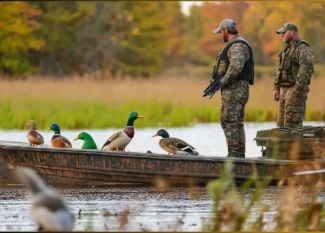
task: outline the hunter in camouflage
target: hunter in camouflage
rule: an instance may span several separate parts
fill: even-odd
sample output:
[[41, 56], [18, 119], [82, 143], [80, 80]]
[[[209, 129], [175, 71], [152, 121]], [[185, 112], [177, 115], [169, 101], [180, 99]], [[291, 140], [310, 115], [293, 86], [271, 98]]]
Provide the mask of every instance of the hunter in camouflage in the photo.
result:
[[245, 136], [244, 123], [245, 107], [249, 97], [249, 84], [253, 85], [254, 77], [254, 63], [252, 50], [248, 42], [241, 37], [238, 36], [238, 32], [236, 28], [236, 23], [230, 19], [224, 19], [218, 28], [213, 31], [215, 33], [221, 33], [223, 41], [227, 43], [220, 53], [217, 59], [217, 73], [223, 77], [221, 80], [221, 98], [222, 102], [221, 113], [221, 125], [225, 135], [228, 148], [228, 157], [236, 157], [245, 158]]
[[298, 29], [296, 25], [292, 23], [286, 23], [282, 28], [276, 31], [277, 34], [281, 34], [284, 42], [286, 43], [284, 50], [280, 53], [274, 77], [274, 89], [273, 96], [274, 100], [279, 102], [278, 116], [277, 121], [277, 126], [299, 127], [302, 126], [306, 110], [306, 103], [309, 90], [308, 85], [310, 84], [312, 75], [314, 71], [314, 58], [312, 50], [307, 42], [300, 39], [298, 35]]

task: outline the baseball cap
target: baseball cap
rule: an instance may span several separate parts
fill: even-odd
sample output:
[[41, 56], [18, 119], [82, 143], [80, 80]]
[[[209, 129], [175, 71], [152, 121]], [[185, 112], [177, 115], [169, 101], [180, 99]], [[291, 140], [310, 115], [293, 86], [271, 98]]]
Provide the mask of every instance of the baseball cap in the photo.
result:
[[219, 27], [213, 30], [213, 33], [220, 33], [221, 31], [222, 30], [228, 28], [236, 28], [236, 24], [234, 20], [230, 19], [225, 19], [220, 23]]
[[293, 30], [297, 32], [298, 32], [298, 29], [296, 25], [292, 23], [288, 23], [284, 24], [279, 30], [276, 30], [276, 33], [279, 34], [280, 34], [287, 31], [288, 30]]

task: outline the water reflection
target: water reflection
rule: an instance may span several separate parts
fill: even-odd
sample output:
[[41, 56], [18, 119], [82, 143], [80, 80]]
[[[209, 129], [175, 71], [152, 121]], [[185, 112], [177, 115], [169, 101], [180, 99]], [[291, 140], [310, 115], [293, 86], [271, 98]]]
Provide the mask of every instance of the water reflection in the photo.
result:
[[[82, 187], [80, 188], [55, 188], [56, 191], [63, 196], [68, 203], [70, 208], [77, 218], [76, 224], [74, 230], [79, 231], [91, 230], [96, 231], [117, 231], [121, 230], [130, 231], [141, 231], [145, 230], [156, 231], [169, 231], [173, 230], [186, 231], [200, 231], [204, 229], [204, 225], [211, 216], [212, 206], [212, 202], [211, 197], [203, 186], [195, 188], [198, 194], [197, 199], [194, 199], [190, 189], [183, 187], [177, 187], [169, 188], [164, 192], [158, 192], [154, 189], [150, 187], [98, 187], [88, 188]], [[10, 188], [0, 188], [0, 231], [33, 231], [37, 229], [29, 214], [30, 210], [30, 203], [28, 197], [28, 190], [23, 187], [18, 187]], [[267, 228], [272, 229], [279, 199], [279, 194], [283, 188], [277, 187], [269, 187], [263, 190], [262, 203], [271, 207], [264, 215], [264, 219]], [[308, 201], [312, 196], [312, 193], [310, 189], [298, 189], [294, 195]], [[258, 217], [259, 205], [253, 207], [247, 222], [247, 226]], [[245, 198], [247, 204], [256, 190], [250, 188]], [[318, 198], [320, 201], [324, 201], [325, 192], [321, 192]], [[125, 225], [121, 224], [123, 217], [126, 217]]]
[[[136, 187], [118, 188], [114, 187], [98, 188], [66, 188], [62, 189], [56, 188], [54, 189], [63, 196], [69, 205], [72, 211], [77, 217], [76, 225], [74, 230], [78, 231], [91, 230], [101, 231], [106, 230], [127, 230], [131, 231], [148, 229], [157, 231], [177, 229], [180, 230], [200, 230], [201, 224], [201, 218], [210, 217], [211, 200], [204, 187], [198, 188], [199, 200], [194, 200], [187, 188], [172, 188], [165, 192], [158, 192], [149, 187]], [[32, 220], [29, 214], [30, 210], [30, 206], [27, 189], [20, 187], [14, 188], [0, 188], [0, 231], [32, 231], [36, 230], [36, 225]], [[123, 213], [127, 210], [129, 211], [128, 220], [124, 227], [120, 225]]]

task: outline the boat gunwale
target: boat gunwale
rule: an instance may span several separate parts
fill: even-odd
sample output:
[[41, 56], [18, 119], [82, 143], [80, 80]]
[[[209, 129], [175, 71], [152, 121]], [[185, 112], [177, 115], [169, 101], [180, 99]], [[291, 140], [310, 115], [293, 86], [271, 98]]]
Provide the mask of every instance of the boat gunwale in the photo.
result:
[[[132, 152], [118, 152], [110, 151], [92, 150], [88, 150], [73, 148], [55, 148], [47, 146], [41, 147], [34, 147], [29, 145], [28, 143], [22, 142], [6, 141], [0, 140], [0, 148], [11, 150], [11, 149], [28, 151], [41, 152], [61, 153], [74, 154], [81, 154], [89, 156], [94, 156], [92, 155], [101, 156], [108, 156], [135, 158], [139, 158], [165, 160], [191, 161], [206, 162], [224, 162], [232, 160], [239, 163], [255, 163], [272, 165], [287, 164], [295, 164], [300, 161], [287, 160], [279, 159], [273, 159], [260, 157], [252, 158], [237, 158], [227, 157], [207, 156], [199, 155], [201, 156], [176, 155], [178, 156], [173, 155], [161, 154], [154, 153]], [[11, 145], [7, 143], [15, 143], [16, 145]], [[22, 144], [18, 146], [17, 144]]]

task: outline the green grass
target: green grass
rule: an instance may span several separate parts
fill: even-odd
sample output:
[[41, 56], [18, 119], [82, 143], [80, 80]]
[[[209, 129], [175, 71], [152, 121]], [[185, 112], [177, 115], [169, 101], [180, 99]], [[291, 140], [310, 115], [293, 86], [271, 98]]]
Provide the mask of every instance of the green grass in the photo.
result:
[[[127, 102], [118, 106], [110, 106], [106, 104], [98, 102], [65, 102], [64, 105], [61, 101], [49, 100], [36, 100], [34, 99], [19, 101], [8, 100], [0, 100], [0, 129], [26, 129], [28, 121], [32, 119], [36, 121], [38, 129], [46, 129], [53, 123], [59, 124], [61, 128], [70, 129], [92, 129], [115, 128], [120, 128], [125, 126], [128, 116], [133, 110], [146, 117], [137, 121], [135, 124], [137, 128], [148, 127], [156, 127], [160, 126], [167, 127], [174, 127], [189, 126], [195, 123], [200, 123], [219, 122], [220, 116], [220, 106], [213, 107], [204, 105], [195, 106], [183, 104], [176, 104], [166, 101], [151, 101], [144, 103], [139, 103]], [[276, 121], [277, 112], [273, 110], [263, 109], [246, 109], [245, 122], [255, 122]], [[324, 113], [318, 110], [313, 110], [306, 113], [306, 121], [320, 121], [324, 119]]]

